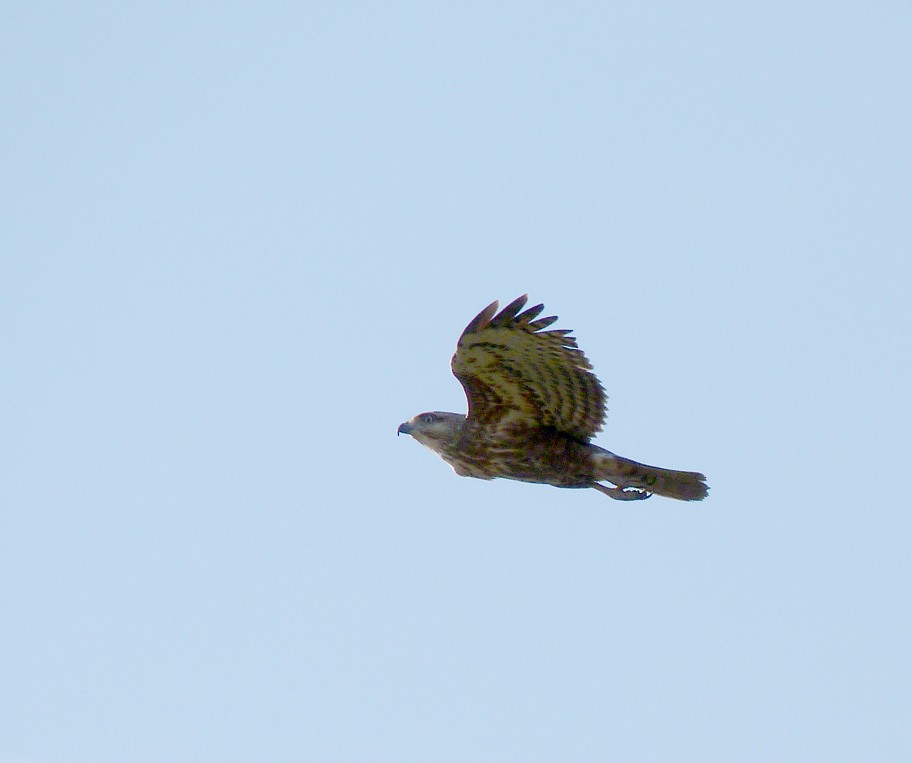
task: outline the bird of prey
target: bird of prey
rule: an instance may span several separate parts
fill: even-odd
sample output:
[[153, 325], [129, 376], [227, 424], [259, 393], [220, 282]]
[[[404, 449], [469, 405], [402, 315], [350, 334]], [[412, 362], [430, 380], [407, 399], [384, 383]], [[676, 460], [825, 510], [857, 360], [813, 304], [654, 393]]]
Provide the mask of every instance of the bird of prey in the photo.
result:
[[480, 312], [463, 331], [451, 363], [452, 370], [468, 397], [468, 415], [437, 411], [420, 413], [398, 427], [398, 433], [409, 435], [442, 457], [458, 475], [483, 479], [504, 478], [565, 488], [593, 488], [617, 500], [639, 500], [654, 494], [682, 500], [703, 500], [709, 491], [703, 474], [652, 467], [617, 455], [589, 442], [604, 423], [606, 395], [589, 362], [568, 330], [547, 329], [558, 317], [537, 318], [544, 308], [541, 304], [523, 310], [528, 298], [524, 294], [499, 312], [497, 300]]

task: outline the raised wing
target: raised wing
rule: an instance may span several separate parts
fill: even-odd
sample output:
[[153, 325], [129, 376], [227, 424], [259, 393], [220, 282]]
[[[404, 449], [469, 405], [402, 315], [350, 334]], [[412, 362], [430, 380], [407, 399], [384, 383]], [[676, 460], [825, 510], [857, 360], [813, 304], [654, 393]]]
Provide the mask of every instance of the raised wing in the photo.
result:
[[498, 302], [492, 303], [469, 323], [459, 340], [451, 365], [454, 374], [459, 380], [468, 396], [468, 422], [494, 433], [512, 428], [551, 427], [585, 442], [601, 429], [605, 414], [605, 394], [587, 359], [568, 330], [544, 330], [557, 320], [556, 316], [536, 319], [545, 307], [540, 304], [521, 312], [527, 301], [525, 294], [497, 313]]

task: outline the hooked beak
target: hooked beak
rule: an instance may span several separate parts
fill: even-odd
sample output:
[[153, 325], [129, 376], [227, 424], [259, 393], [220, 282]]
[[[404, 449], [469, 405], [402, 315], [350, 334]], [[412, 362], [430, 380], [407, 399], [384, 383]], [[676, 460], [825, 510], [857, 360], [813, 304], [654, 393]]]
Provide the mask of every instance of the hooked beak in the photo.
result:
[[412, 430], [411, 424], [407, 422], [400, 424], [397, 430], [397, 436], [400, 434], [410, 434]]

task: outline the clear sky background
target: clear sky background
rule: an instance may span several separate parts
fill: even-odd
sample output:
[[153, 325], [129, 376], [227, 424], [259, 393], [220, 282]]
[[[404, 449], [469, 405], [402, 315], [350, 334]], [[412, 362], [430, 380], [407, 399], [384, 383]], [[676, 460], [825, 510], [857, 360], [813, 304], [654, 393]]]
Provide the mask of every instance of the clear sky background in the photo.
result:
[[[160, 763], [164, 761], [874, 761], [912, 758], [910, 251], [912, 247], [912, 11], [907, 3], [33, 3], [6, 3], [0, 15], [2, 120], [0, 566], [0, 762], [10, 763]], [[464, 396], [447, 365], [461, 329], [483, 306], [527, 292], [574, 331], [610, 395], [608, 424], [596, 442], [638, 461], [705, 472], [713, 491], [705, 503], [617, 503], [596, 492], [463, 479], [395, 427], [422, 409], [464, 410]]]

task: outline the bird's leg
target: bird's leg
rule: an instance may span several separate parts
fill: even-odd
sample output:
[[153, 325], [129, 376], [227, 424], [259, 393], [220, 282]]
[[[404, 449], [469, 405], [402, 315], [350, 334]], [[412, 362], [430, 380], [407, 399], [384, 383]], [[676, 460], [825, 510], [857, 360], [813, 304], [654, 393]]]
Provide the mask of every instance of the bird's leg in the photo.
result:
[[639, 500], [643, 500], [653, 495], [646, 491], [636, 488], [615, 487], [611, 488], [593, 481], [591, 486], [613, 499], [626, 501]]

